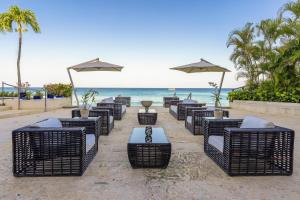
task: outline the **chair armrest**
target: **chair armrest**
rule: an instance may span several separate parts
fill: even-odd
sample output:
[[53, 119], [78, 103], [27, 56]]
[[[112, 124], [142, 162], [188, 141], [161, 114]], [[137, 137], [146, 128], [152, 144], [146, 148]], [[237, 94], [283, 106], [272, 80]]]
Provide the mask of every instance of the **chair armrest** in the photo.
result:
[[211, 135], [224, 135], [224, 129], [227, 128], [239, 128], [241, 123], [242, 123], [242, 119], [229, 119], [223, 120], [223, 119], [205, 120], [204, 118], [204, 130], [205, 128], [204, 135], [205, 137], [209, 137]]
[[[214, 111], [212, 110], [202, 110], [198, 109], [200, 110], [193, 110], [192, 113], [193, 117], [214, 117]], [[229, 117], [229, 111], [225, 110], [223, 110], [223, 117]]]
[[72, 118], [77, 117], [81, 117], [80, 110], [81, 109], [73, 109], [71, 112]]
[[79, 119], [69, 118], [63, 118], [59, 119], [64, 127], [82, 127], [86, 128], [86, 132], [95, 134], [96, 137], [99, 137], [100, 135], [101, 117], [96, 117], [95, 120], [85, 119], [77, 118]]
[[172, 100], [168, 102], [170, 103], [168, 104], [173, 105], [177, 105], [183, 101], [181, 100]]
[[93, 109], [95, 110], [90, 110], [89, 117], [100, 117], [98, 116], [104, 117], [108, 117], [113, 114], [110, 109]]
[[12, 131], [13, 134], [15, 134], [19, 132], [26, 133], [43, 134], [45, 132], [50, 135], [51, 134], [70, 134], [70, 133], [74, 134], [78, 134], [82, 135], [85, 134], [85, 128], [83, 127], [72, 127], [54, 128], [45, 128], [31, 127], [27, 126], [29, 127], [25, 127], [17, 129]]
[[230, 160], [233, 156], [237, 157], [240, 155], [234, 152], [239, 152], [244, 155], [253, 156], [257, 157], [258, 156], [274, 156], [277, 158], [285, 158], [289, 160], [288, 162], [292, 163], [294, 146], [294, 131], [290, 129], [279, 127], [273, 128], [225, 128], [224, 133], [224, 155], [226, 160]]
[[93, 107], [92, 110], [109, 110], [109, 115], [112, 116], [113, 116], [114, 110], [114, 108], [112, 107], [108, 107], [102, 106], [100, 107]]
[[203, 110], [193, 110], [192, 113], [193, 120], [195, 125], [200, 126], [204, 126], [203, 122], [203, 118], [206, 117], [213, 117], [214, 115], [213, 111]]
[[207, 108], [203, 107], [186, 107], [186, 115], [189, 116], [193, 116], [193, 111], [200, 110], [204, 110]]
[[114, 107], [114, 104], [116, 103], [97, 103], [97, 107]]
[[262, 139], [265, 138], [266, 135], [277, 135], [279, 134], [290, 135], [294, 137], [294, 131], [290, 129], [285, 128], [276, 126], [275, 128], [234, 128], [228, 127], [230, 128], [224, 128], [224, 136], [227, 137], [236, 137], [234, 136], [243, 137], [249, 137], [253, 136], [257, 137], [259, 134], [259, 136], [263, 136]]

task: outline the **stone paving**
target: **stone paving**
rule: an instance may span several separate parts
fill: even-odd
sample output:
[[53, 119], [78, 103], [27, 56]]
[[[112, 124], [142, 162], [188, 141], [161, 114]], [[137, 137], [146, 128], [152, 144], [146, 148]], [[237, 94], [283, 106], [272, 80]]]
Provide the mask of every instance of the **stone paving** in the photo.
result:
[[184, 122], [175, 120], [165, 108], [155, 108], [159, 111], [157, 126], [165, 129], [172, 143], [172, 155], [168, 169], [132, 169], [128, 161], [127, 152], [127, 141], [133, 127], [139, 127], [137, 120], [137, 114], [138, 108], [133, 107], [128, 109], [124, 119], [115, 123], [115, 127], [109, 136], [101, 136], [99, 142], [100, 150], [82, 177], [59, 177], [15, 178], [12, 174], [12, 157], [11, 130], [51, 116], [60, 117], [70, 117], [70, 110], [60, 110], [0, 120], [0, 199], [30, 199], [34, 200], [43, 199], [99, 199], [103, 200], [126, 199], [209, 199], [233, 200], [237, 199], [252, 200], [257, 199], [274, 200], [278, 199], [299, 200], [300, 196], [300, 141], [299, 137], [300, 131], [300, 119], [290, 119], [286, 117], [264, 115], [234, 110], [230, 110], [231, 117], [238, 118], [248, 114], [261, 116], [282, 126], [293, 128], [296, 132], [294, 166], [294, 175], [286, 177], [229, 177], [209, 158], [205, 154], [203, 150], [203, 136], [193, 136], [184, 127]]

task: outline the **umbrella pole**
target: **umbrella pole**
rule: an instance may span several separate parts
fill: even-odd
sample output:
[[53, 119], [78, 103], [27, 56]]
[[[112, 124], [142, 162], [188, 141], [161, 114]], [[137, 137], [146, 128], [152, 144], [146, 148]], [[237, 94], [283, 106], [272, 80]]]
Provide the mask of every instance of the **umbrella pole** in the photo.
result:
[[[70, 71], [70, 68], [67, 68], [68, 73], [72, 87], [72, 89], [73, 89], [77, 104], [78, 108], [79, 106], [79, 102], [78, 98], [74, 84]], [[71, 97], [71, 102], [72, 100], [72, 95]], [[72, 105], [72, 102], [71, 103]]]
[[[218, 98], [219, 99], [222, 87], [225, 74], [225, 72], [223, 72], [222, 75], [220, 85], [219, 84]], [[218, 102], [215, 102], [215, 106], [216, 104]]]

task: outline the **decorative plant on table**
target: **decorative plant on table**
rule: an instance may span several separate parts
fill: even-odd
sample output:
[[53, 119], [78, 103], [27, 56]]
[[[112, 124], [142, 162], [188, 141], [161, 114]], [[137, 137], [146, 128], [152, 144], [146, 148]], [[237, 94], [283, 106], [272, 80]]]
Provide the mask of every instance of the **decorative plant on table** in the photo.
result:
[[221, 105], [221, 97], [220, 97], [218, 84], [217, 84], [213, 82], [209, 82], [209, 85], [215, 89], [212, 92], [212, 97], [213, 101], [215, 104], [214, 117], [218, 118], [219, 119], [223, 117], [223, 111]]
[[94, 102], [95, 104], [95, 98], [98, 93], [98, 92], [92, 89], [90, 89], [90, 90], [83, 94], [82, 99], [82, 104], [80, 109], [80, 113], [82, 118], [88, 118], [89, 114], [89, 110], [92, 106]]

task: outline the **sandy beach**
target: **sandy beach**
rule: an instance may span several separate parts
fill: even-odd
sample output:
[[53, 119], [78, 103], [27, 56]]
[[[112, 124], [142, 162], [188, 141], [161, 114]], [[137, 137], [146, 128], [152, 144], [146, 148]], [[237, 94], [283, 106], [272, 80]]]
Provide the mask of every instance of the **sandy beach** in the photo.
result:
[[300, 200], [300, 164], [299, 160], [300, 142], [299, 138], [300, 128], [300, 119], [276, 116], [263, 115], [235, 110], [230, 110], [231, 117], [239, 118], [249, 114], [263, 117], [278, 124], [295, 130], [296, 134], [295, 141], [294, 172], [292, 176], [274, 177], [229, 177], [203, 152], [203, 136], [194, 136], [184, 128], [184, 122], [175, 120], [169, 113], [167, 109], [160, 107], [155, 108], [159, 111], [157, 126], [165, 129], [172, 143], [172, 155], [168, 169], [132, 169], [128, 161], [127, 152], [127, 141], [133, 127], [139, 127], [136, 114], [139, 107], [132, 107], [127, 110], [124, 119], [115, 123], [115, 127], [109, 136], [101, 136], [99, 142], [100, 150], [82, 177], [59, 177], [15, 178], [12, 173], [12, 154], [11, 131], [16, 128], [21, 127], [51, 116], [58, 117], [70, 117], [70, 110], [65, 109], [43, 113], [4, 119], [0, 119], [0, 199], [101, 199], [225, 199], [267, 199], [279, 199]]

